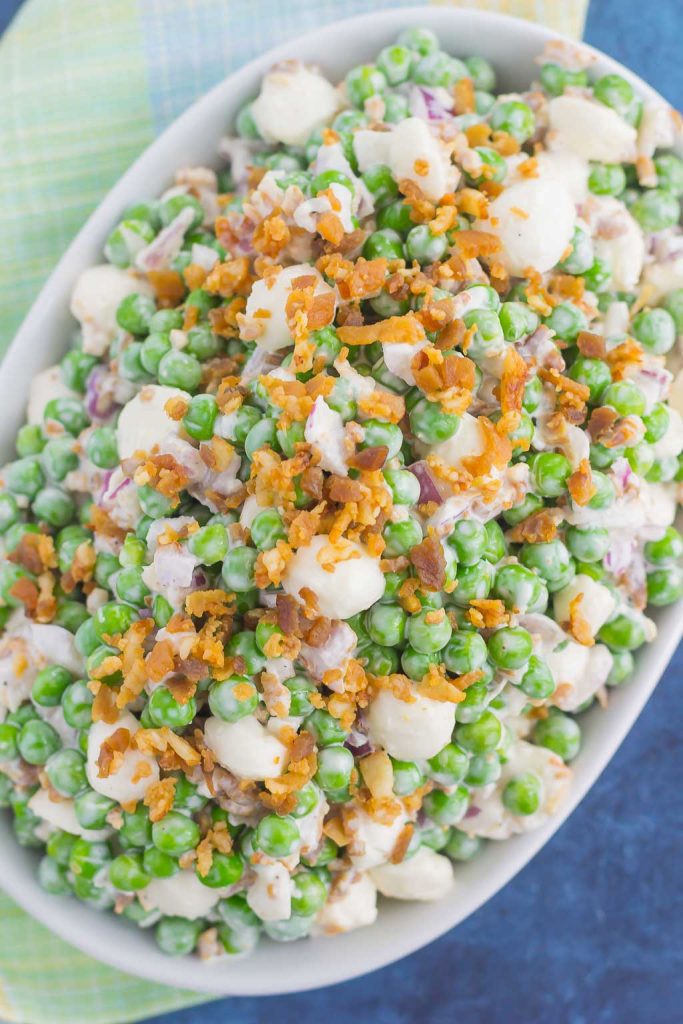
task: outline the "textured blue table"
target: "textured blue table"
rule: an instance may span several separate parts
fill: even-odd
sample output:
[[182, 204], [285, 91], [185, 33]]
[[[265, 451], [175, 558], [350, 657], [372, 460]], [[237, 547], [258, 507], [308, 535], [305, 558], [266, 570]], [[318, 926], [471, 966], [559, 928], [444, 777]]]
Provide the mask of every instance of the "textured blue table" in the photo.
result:
[[[675, 1024], [683, 1019], [683, 878], [680, 842], [683, 819], [683, 766], [679, 678], [683, 671], [683, 647], [678, 653], [636, 727], [594, 789], [548, 847], [505, 890], [459, 928], [412, 957], [368, 977], [327, 990], [282, 998], [226, 1000], [155, 1019], [154, 1024], [255, 1024], [273, 1018], [280, 1024], [306, 1024], [326, 1018], [331, 1024], [611, 1024]], [[592, 0], [585, 38], [639, 72], [675, 104], [683, 107], [683, 64], [680, 60], [680, 41], [683, 30], [683, 0], [660, 0], [649, 8], [640, 0]], [[19, 4], [16, 0], [0, 0], [0, 31]]]

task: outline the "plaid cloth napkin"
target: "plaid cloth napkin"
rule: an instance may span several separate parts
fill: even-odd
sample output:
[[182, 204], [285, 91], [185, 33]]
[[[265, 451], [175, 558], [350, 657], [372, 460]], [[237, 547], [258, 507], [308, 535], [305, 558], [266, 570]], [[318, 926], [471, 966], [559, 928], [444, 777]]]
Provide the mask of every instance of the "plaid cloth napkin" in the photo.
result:
[[[64, 249], [97, 203], [146, 145], [190, 103], [224, 76], [276, 43], [334, 19], [374, 9], [409, 6], [413, 0], [207, 0], [28, 0], [0, 44], [0, 87], [4, 114], [0, 127], [0, 354], [4, 351], [39, 288]], [[62, 942], [0, 894], [0, 1018], [23, 1024], [120, 1024], [201, 1002], [204, 996], [143, 982], [97, 963]], [[449, 0], [456, 5], [483, 8], [539, 20], [569, 35], [580, 36], [588, 0]]]

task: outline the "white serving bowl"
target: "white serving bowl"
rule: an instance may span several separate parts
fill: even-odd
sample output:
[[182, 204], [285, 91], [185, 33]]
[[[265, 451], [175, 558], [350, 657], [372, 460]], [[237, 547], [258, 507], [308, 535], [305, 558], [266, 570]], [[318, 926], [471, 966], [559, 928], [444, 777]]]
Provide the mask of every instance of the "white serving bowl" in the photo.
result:
[[[159, 952], [151, 934], [109, 913], [97, 912], [71, 898], [50, 896], [41, 890], [36, 879], [37, 854], [17, 846], [6, 817], [0, 832], [1, 885], [19, 905], [73, 946], [123, 971], [158, 982], [218, 995], [269, 995], [311, 989], [347, 980], [391, 963], [436, 939], [471, 914], [511, 879], [552, 836], [604, 769], [635, 721], [662, 674], [683, 632], [681, 609], [672, 606], [655, 615], [660, 629], [658, 639], [640, 653], [632, 681], [612, 693], [607, 710], [596, 708], [583, 717], [584, 746], [573, 766], [575, 774], [570, 799], [554, 819], [537, 831], [499, 843], [492, 842], [470, 863], [456, 866], [456, 885], [448, 899], [426, 904], [384, 901], [375, 925], [341, 936], [281, 944], [264, 941], [250, 959], [205, 964], [194, 958], [172, 959]], [[495, 65], [502, 89], [524, 88], [538, 74], [534, 59], [555, 34], [538, 25], [500, 15], [466, 10], [416, 7], [355, 17], [313, 32], [273, 50], [232, 74], [197, 102], [151, 145], [106, 197], [61, 259], [20, 329], [0, 369], [0, 392], [3, 404], [1, 458], [13, 458], [16, 431], [23, 421], [29, 382], [36, 373], [62, 356], [75, 325], [68, 311], [71, 290], [81, 270], [101, 261], [103, 241], [123, 210], [131, 201], [159, 194], [169, 184], [173, 170], [181, 165], [215, 163], [215, 146], [242, 104], [257, 93], [261, 77], [277, 60], [292, 57], [320, 65], [331, 80], [340, 80], [351, 66], [371, 59], [407, 25], [427, 25], [439, 34], [445, 49], [459, 55], [482, 54]], [[655, 91], [614, 60], [591, 48], [597, 73], [617, 72], [629, 80], [644, 97], [657, 98]]]

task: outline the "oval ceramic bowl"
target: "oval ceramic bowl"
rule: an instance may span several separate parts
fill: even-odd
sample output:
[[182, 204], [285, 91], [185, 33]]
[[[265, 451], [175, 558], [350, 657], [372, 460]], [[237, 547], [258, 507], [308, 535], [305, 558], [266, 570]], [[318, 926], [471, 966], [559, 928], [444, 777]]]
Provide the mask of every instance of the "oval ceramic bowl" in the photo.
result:
[[[36, 855], [18, 846], [5, 819], [0, 835], [3, 887], [23, 908], [72, 945], [124, 971], [159, 982], [213, 994], [273, 994], [305, 990], [347, 980], [383, 966], [429, 943], [466, 918], [507, 883], [553, 835], [597, 778], [626, 735], [658, 681], [683, 632], [683, 616], [674, 606], [658, 614], [659, 639], [641, 652], [633, 680], [612, 694], [607, 710], [595, 709], [584, 716], [584, 747], [574, 766], [575, 774], [570, 799], [558, 816], [538, 831], [500, 843], [490, 843], [472, 863], [456, 866], [456, 885], [447, 900], [429, 904], [384, 901], [376, 924], [349, 934], [288, 944], [263, 942], [251, 959], [204, 964], [195, 958], [170, 959], [158, 951], [151, 935], [110, 914], [99, 913], [71, 899], [49, 896], [41, 890], [36, 879]], [[332, 80], [340, 80], [351, 65], [370, 60], [407, 25], [425, 24], [438, 32], [446, 50], [461, 55], [482, 54], [495, 65], [503, 89], [524, 88], [538, 72], [534, 60], [554, 34], [534, 24], [489, 13], [420, 7], [369, 15], [337, 23], [280, 46], [230, 76], [197, 102], [142, 155], [100, 205], [65, 254], [33, 306], [0, 369], [0, 391], [3, 403], [1, 458], [12, 458], [16, 430], [23, 420], [26, 397], [32, 375], [61, 357], [74, 326], [68, 311], [70, 292], [80, 271], [101, 260], [103, 242], [125, 206], [141, 196], [156, 196], [169, 184], [169, 170], [190, 163], [214, 163], [216, 144], [241, 105], [258, 91], [260, 77], [276, 61], [291, 57], [318, 64]], [[618, 72], [630, 80], [642, 96], [655, 97], [655, 91], [615, 61], [593, 50], [597, 73]]]

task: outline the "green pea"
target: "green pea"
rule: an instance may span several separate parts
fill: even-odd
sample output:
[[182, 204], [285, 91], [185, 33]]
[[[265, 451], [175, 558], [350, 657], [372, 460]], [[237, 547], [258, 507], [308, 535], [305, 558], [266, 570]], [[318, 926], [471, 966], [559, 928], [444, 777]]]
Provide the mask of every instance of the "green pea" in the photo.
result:
[[508, 782], [503, 791], [502, 798], [503, 803], [510, 812], [517, 815], [527, 816], [536, 812], [540, 805], [542, 787], [539, 777], [533, 773], [529, 772], [520, 775]]
[[295, 717], [303, 716], [304, 717], [310, 714], [313, 710], [313, 706], [310, 701], [310, 696], [317, 689], [314, 683], [303, 675], [297, 674], [284, 681], [284, 685], [289, 691], [291, 695], [290, 706], [290, 714]]
[[496, 131], [503, 131], [513, 136], [519, 143], [523, 143], [533, 135], [535, 128], [535, 117], [531, 108], [521, 100], [509, 100], [507, 101], [499, 101], [493, 109], [490, 119], [491, 127]]
[[234, 884], [239, 881], [243, 874], [244, 864], [239, 854], [232, 852], [227, 854], [214, 850], [210, 867], [206, 874], [202, 874], [196, 869], [197, 876], [202, 883], [210, 888], [223, 888]]
[[176, 859], [158, 850], [154, 847], [150, 847], [144, 851], [142, 862], [143, 869], [146, 874], [154, 878], [164, 878], [171, 877], [176, 874], [180, 870], [178, 862]]
[[432, 30], [421, 27], [411, 27], [406, 29], [401, 32], [398, 38], [399, 44], [424, 56], [439, 49], [439, 41], [437, 35]]
[[680, 218], [680, 201], [675, 195], [662, 188], [654, 188], [643, 192], [636, 201], [631, 204], [630, 211], [643, 229], [648, 232], [657, 232], [676, 225]]
[[567, 480], [571, 473], [571, 464], [564, 454], [552, 452], [544, 452], [534, 455], [529, 461], [534, 489], [544, 497], [559, 497], [565, 492]]
[[142, 804], [138, 804], [134, 812], [123, 811], [123, 824], [118, 833], [119, 842], [125, 849], [138, 848], [144, 848], [152, 842], [152, 827], [149, 817], [148, 809]]
[[151, 878], [144, 868], [141, 854], [137, 853], [120, 854], [112, 860], [109, 866], [109, 879], [114, 887], [125, 892], [135, 892], [147, 887]]
[[292, 878], [292, 909], [294, 913], [308, 916], [317, 913], [323, 906], [327, 898], [327, 887], [321, 877], [314, 871], [299, 870]]
[[481, 838], [474, 836], [469, 836], [464, 832], [456, 828], [452, 832], [446, 845], [444, 851], [451, 859], [461, 862], [465, 862], [472, 859], [480, 850], [483, 844]]
[[44, 485], [44, 477], [39, 460], [35, 457], [26, 457], [11, 463], [5, 469], [5, 482], [8, 490], [15, 494], [24, 496], [32, 500]]
[[345, 79], [346, 93], [349, 101], [355, 107], [363, 109], [365, 101], [374, 95], [383, 92], [387, 85], [387, 79], [381, 70], [373, 65], [360, 65], [350, 70]]
[[397, 760], [392, 758], [393, 776], [393, 791], [399, 796], [406, 796], [413, 793], [424, 784], [425, 776], [417, 763]]
[[155, 231], [151, 224], [144, 220], [126, 219], [120, 222], [109, 235], [105, 244], [104, 251], [105, 256], [109, 262], [121, 268], [126, 268], [131, 266], [138, 252], [151, 242], [155, 236]]
[[498, 745], [502, 737], [502, 727], [500, 722], [493, 712], [486, 711], [475, 721], [458, 725], [455, 731], [455, 741], [466, 750], [474, 754], [483, 754], [495, 749]]
[[593, 90], [596, 99], [612, 108], [630, 123], [637, 127], [642, 111], [642, 100], [638, 97], [630, 84], [620, 75], [613, 73], [603, 76], [594, 83]]
[[669, 565], [683, 558], [683, 538], [675, 527], [670, 526], [665, 529], [661, 537], [656, 540], [647, 541], [643, 548], [646, 560], [652, 565], [660, 567]]
[[3, 492], [0, 496], [0, 534], [5, 534], [7, 530], [18, 522], [20, 515], [19, 507], [14, 497], [10, 494]]
[[74, 810], [79, 824], [85, 829], [104, 829], [107, 825], [107, 818], [116, 805], [115, 801], [89, 788], [76, 797], [74, 804]]
[[412, 517], [394, 522], [388, 522], [383, 529], [382, 536], [386, 544], [385, 553], [386, 557], [391, 558], [406, 554], [423, 540], [422, 526]]
[[598, 195], [617, 196], [626, 188], [626, 175], [621, 164], [592, 163], [588, 180], [588, 187], [591, 192]]
[[454, 435], [458, 427], [460, 420], [458, 416], [444, 412], [440, 405], [435, 402], [431, 402], [426, 398], [422, 398], [412, 408], [409, 415], [410, 428], [413, 434], [421, 441], [426, 444], [432, 445], [446, 440]]
[[507, 544], [501, 527], [496, 520], [491, 519], [485, 524], [485, 528], [487, 540], [483, 555], [484, 559], [491, 565], [497, 565], [503, 558], [507, 556]]
[[155, 937], [157, 944], [163, 953], [172, 956], [183, 956], [191, 954], [196, 946], [202, 926], [202, 922], [179, 917], [165, 917], [160, 920], [155, 929]]
[[365, 623], [368, 634], [373, 642], [380, 645], [393, 647], [402, 645], [404, 640], [407, 615], [399, 605], [383, 604], [375, 604], [366, 614]]
[[423, 803], [423, 808], [427, 816], [438, 824], [448, 826], [454, 826], [465, 816], [469, 803], [469, 791], [464, 785], [459, 785], [449, 793], [438, 789], [432, 791], [425, 796]]
[[409, 260], [418, 262], [422, 266], [440, 261], [445, 255], [448, 248], [448, 239], [445, 233], [434, 235], [427, 224], [420, 224], [411, 228], [406, 239], [406, 255]]
[[462, 630], [454, 633], [442, 652], [441, 656], [448, 671], [457, 675], [463, 675], [481, 668], [487, 657], [487, 648], [483, 637], [478, 633], [471, 630], [466, 631]]
[[404, 672], [412, 679], [419, 681], [428, 673], [431, 665], [439, 663], [439, 656], [438, 652], [433, 652], [428, 654], [417, 651], [408, 644], [404, 649], [401, 655], [401, 666]]
[[543, 391], [543, 386], [539, 377], [532, 377], [527, 383], [524, 390], [523, 405], [524, 410], [531, 414], [538, 408]]
[[488, 640], [488, 655], [492, 662], [498, 667], [509, 671], [518, 669], [527, 664], [533, 649], [533, 641], [528, 631], [520, 627], [504, 626], [495, 631]]
[[464, 519], [456, 522], [447, 540], [448, 545], [454, 549], [459, 563], [463, 566], [469, 566], [476, 565], [483, 557], [487, 542], [487, 533], [484, 525], [477, 520], [468, 520]]
[[65, 687], [61, 697], [61, 705], [65, 720], [72, 728], [81, 729], [88, 728], [92, 721], [91, 709], [94, 697], [83, 680], [79, 680]]
[[188, 208], [192, 210], [194, 215], [193, 220], [187, 230], [189, 231], [200, 226], [204, 219], [204, 212], [199, 200], [189, 194], [177, 194], [168, 197], [159, 203], [158, 210], [163, 226], [168, 226], [178, 215], [183, 209]]
[[618, 686], [631, 676], [634, 670], [635, 663], [634, 658], [630, 651], [612, 651], [612, 668], [606, 682], [608, 686]]
[[160, 331], [150, 333], [141, 346], [139, 353], [139, 359], [141, 367], [149, 374], [157, 377], [161, 360], [172, 348], [169, 333]]
[[645, 631], [640, 621], [629, 614], [620, 613], [602, 626], [597, 637], [609, 647], [617, 651], [631, 651], [641, 646], [645, 641]]
[[249, 674], [255, 674], [263, 670], [265, 666], [265, 659], [256, 641], [255, 634], [246, 630], [234, 634], [230, 639], [226, 647], [226, 653], [234, 657], [241, 657]]
[[19, 729], [17, 725], [8, 722], [0, 723], [0, 763], [12, 760], [18, 755], [18, 745]]
[[275, 814], [268, 814], [260, 820], [255, 832], [254, 841], [254, 846], [268, 856], [279, 858], [287, 857], [297, 848], [300, 842], [300, 832], [295, 820], [289, 816], [282, 817]]
[[493, 351], [498, 351], [504, 347], [504, 338], [503, 331], [498, 313], [491, 309], [474, 309], [464, 315], [463, 320], [467, 328], [475, 327], [467, 352], [468, 356], [477, 362]]
[[461, 79], [468, 76], [468, 69], [464, 63], [442, 51], [437, 50], [428, 53], [421, 58], [413, 68], [411, 76], [416, 83], [432, 87], [440, 86], [445, 88], [449, 88]]
[[452, 627], [447, 615], [432, 609], [424, 609], [420, 612], [408, 618], [405, 628], [406, 639], [411, 646], [420, 653], [427, 654], [435, 653], [445, 647], [452, 635]]
[[188, 549], [206, 565], [212, 565], [223, 561], [227, 554], [229, 545], [227, 532], [225, 526], [219, 522], [213, 522], [201, 528], [188, 539]]
[[381, 208], [377, 215], [377, 222], [378, 228], [383, 229], [388, 228], [396, 231], [401, 235], [406, 235], [414, 225], [411, 215], [411, 209], [402, 199], [399, 199]]
[[405, 505], [414, 506], [419, 502], [420, 492], [420, 485], [415, 475], [409, 470], [385, 468], [383, 472], [384, 479], [391, 492], [392, 500], [395, 505]]
[[596, 257], [594, 261], [590, 267], [582, 273], [586, 287], [591, 291], [598, 293], [604, 290], [608, 286], [611, 276], [611, 271], [609, 265], [601, 257]]
[[459, 782], [466, 776], [469, 762], [468, 754], [454, 743], [449, 743], [436, 755], [428, 760], [430, 778], [440, 785], [450, 786]]
[[85, 772], [85, 758], [78, 750], [65, 748], [53, 754], [46, 763], [46, 773], [52, 785], [57, 792], [66, 797], [74, 797], [87, 787], [87, 780]]
[[383, 48], [377, 56], [377, 67], [384, 75], [390, 86], [397, 86], [408, 79], [414, 59], [414, 52], [406, 46], [394, 45]]
[[496, 74], [494, 68], [486, 58], [476, 55], [465, 58], [464, 62], [467, 68], [476, 90], [480, 90], [490, 92], [494, 90], [496, 83]]
[[172, 856], [179, 856], [193, 848], [199, 843], [200, 835], [199, 827], [191, 818], [177, 811], [171, 811], [162, 819], [152, 824], [152, 842], [157, 849]]
[[568, 549], [558, 537], [551, 541], [542, 543], [524, 544], [521, 548], [518, 555], [520, 562], [529, 569], [534, 570], [548, 583], [561, 578], [566, 572], [571, 559]]
[[533, 741], [538, 744], [551, 750], [566, 762], [573, 760], [578, 754], [581, 743], [581, 732], [580, 727], [574, 719], [554, 709], [547, 718], [539, 720], [535, 726], [532, 735]]
[[664, 298], [663, 305], [673, 318], [675, 323], [677, 333], [683, 333], [683, 288], [679, 288], [672, 291]]
[[499, 321], [503, 332], [503, 336], [506, 341], [515, 342], [533, 332], [539, 324], [539, 316], [525, 303], [508, 301], [501, 305], [499, 313]]
[[253, 548], [243, 547], [241, 548], [233, 548], [226, 556], [223, 562], [222, 577], [227, 589], [231, 591], [242, 592], [250, 591], [254, 586], [254, 566], [259, 553]]
[[32, 687], [31, 695], [34, 702], [45, 707], [53, 707], [60, 704], [64, 691], [72, 682], [73, 677], [69, 671], [60, 665], [50, 665], [40, 670], [37, 674]]
[[136, 611], [129, 606], [113, 602], [108, 602], [97, 610], [93, 618], [95, 633], [101, 640], [108, 636], [123, 635], [137, 618]]
[[580, 308], [568, 302], [561, 302], [553, 309], [551, 315], [545, 319], [546, 325], [554, 331], [557, 337], [568, 342], [575, 342], [580, 332], [585, 330], [588, 325], [587, 317]]
[[60, 365], [63, 381], [71, 390], [81, 393], [85, 393], [87, 380], [92, 370], [99, 363], [97, 356], [86, 353], [79, 349], [73, 349], [63, 357]]
[[543, 659], [532, 654], [529, 660], [525, 671], [519, 684], [520, 690], [533, 700], [544, 700], [550, 697], [556, 688], [555, 680], [549, 667]]
[[318, 761], [315, 781], [326, 793], [335, 794], [343, 790], [347, 787], [354, 768], [354, 756], [346, 747], [336, 744], [332, 744], [323, 747], [318, 753]]
[[489, 594], [495, 578], [495, 569], [487, 560], [483, 559], [473, 566], [459, 565], [456, 573], [457, 585], [452, 595], [452, 600], [455, 605], [461, 608], [467, 608], [472, 600], [479, 599], [485, 599]]
[[56, 863], [50, 857], [46, 856], [40, 860], [38, 867], [38, 880], [40, 885], [44, 890], [52, 895], [64, 895], [69, 893], [71, 889], [66, 870], [64, 867]]
[[346, 739], [348, 734], [338, 719], [333, 718], [326, 710], [317, 709], [306, 719], [306, 729], [314, 735], [318, 746], [341, 745]]
[[575, 275], [583, 275], [594, 265], [595, 257], [593, 240], [588, 231], [578, 225], [574, 230], [571, 242], [571, 253], [557, 265], [566, 272]]
[[161, 358], [158, 368], [158, 379], [161, 384], [182, 389], [191, 393], [197, 390], [201, 381], [202, 369], [200, 362], [195, 356], [185, 352], [171, 349]]
[[[397, 185], [388, 166], [384, 164], [377, 164], [368, 168], [362, 175], [362, 180], [372, 195], [375, 202], [378, 206], [383, 206], [397, 199], [399, 194]], [[403, 256], [402, 245], [397, 252], [398, 259]], [[384, 228], [383, 231], [391, 231], [391, 228]], [[400, 243], [400, 236], [397, 231], [396, 234]], [[393, 236], [389, 236], [390, 241]]]
[[141, 336], [149, 334], [150, 320], [156, 309], [154, 299], [147, 295], [139, 293], [132, 293], [124, 297], [117, 308], [116, 319], [119, 326], [131, 334]]
[[465, 778], [466, 784], [472, 787], [477, 788], [488, 786], [499, 780], [502, 770], [499, 756], [494, 752], [472, 756], [470, 760], [467, 774]]
[[540, 75], [541, 82], [546, 92], [553, 96], [561, 96], [568, 86], [574, 86], [585, 87], [588, 83], [586, 71], [582, 69], [574, 71], [567, 69], [556, 63], [549, 62], [542, 65]]
[[22, 728], [19, 734], [18, 741], [19, 752], [25, 761], [34, 765], [43, 765], [61, 746], [61, 740], [55, 729], [48, 723], [39, 719], [30, 719]]
[[579, 355], [568, 371], [568, 376], [579, 383], [586, 385], [590, 389], [589, 403], [597, 404], [605, 390], [611, 384], [611, 372], [606, 363], [601, 360]]
[[250, 527], [251, 539], [259, 550], [268, 550], [274, 547], [278, 540], [285, 540], [287, 535], [284, 523], [276, 509], [268, 508], [258, 513], [252, 522]]
[[209, 692], [209, 706], [212, 714], [228, 722], [234, 722], [254, 712], [258, 706], [259, 696], [254, 685], [248, 677], [234, 675], [225, 680], [213, 683]]
[[639, 387], [630, 380], [621, 380], [610, 383], [603, 393], [601, 401], [606, 405], [612, 406], [621, 416], [632, 415], [640, 415], [645, 412], [646, 404], [645, 395]]
[[183, 729], [192, 722], [196, 714], [196, 702], [193, 696], [183, 703], [177, 700], [165, 686], [159, 686], [150, 695], [147, 706], [147, 712], [153, 724], [159, 727], [167, 727], [171, 729]]
[[664, 307], [640, 311], [632, 321], [631, 329], [633, 334], [647, 350], [659, 355], [666, 354], [674, 345], [677, 334], [676, 323], [673, 316]]
[[673, 565], [663, 569], [657, 569], [647, 574], [647, 591], [648, 603], [658, 607], [662, 607], [675, 603], [683, 596], [683, 571], [680, 566]]

